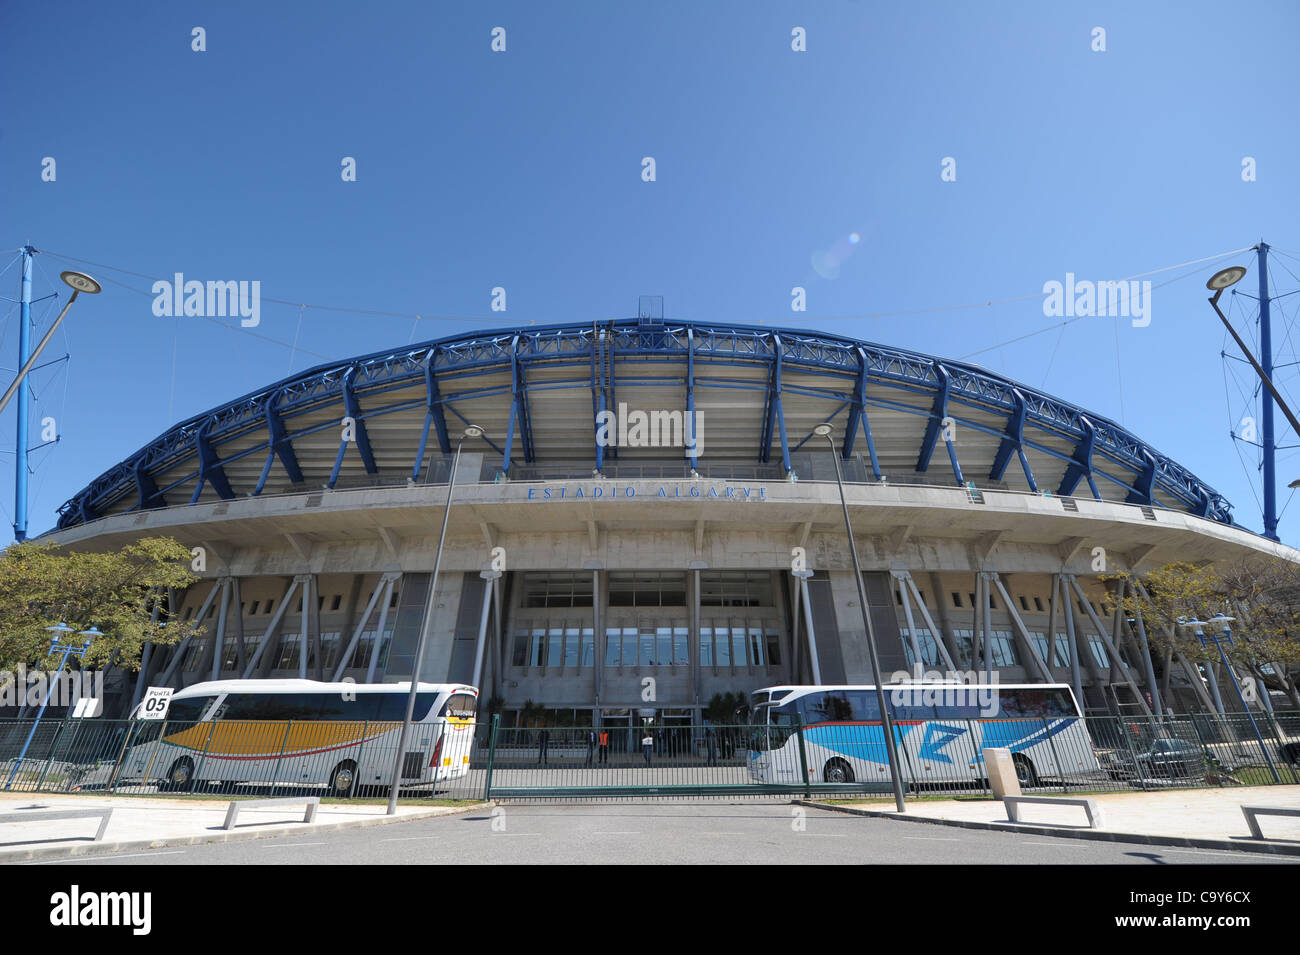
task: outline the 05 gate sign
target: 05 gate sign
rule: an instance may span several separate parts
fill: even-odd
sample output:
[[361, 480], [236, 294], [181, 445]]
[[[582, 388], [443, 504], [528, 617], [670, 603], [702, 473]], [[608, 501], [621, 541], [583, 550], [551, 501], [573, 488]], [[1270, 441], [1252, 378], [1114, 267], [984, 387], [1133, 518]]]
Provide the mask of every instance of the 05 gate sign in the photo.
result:
[[165, 720], [174, 689], [166, 687], [149, 687], [140, 708], [139, 718], [149, 720]]

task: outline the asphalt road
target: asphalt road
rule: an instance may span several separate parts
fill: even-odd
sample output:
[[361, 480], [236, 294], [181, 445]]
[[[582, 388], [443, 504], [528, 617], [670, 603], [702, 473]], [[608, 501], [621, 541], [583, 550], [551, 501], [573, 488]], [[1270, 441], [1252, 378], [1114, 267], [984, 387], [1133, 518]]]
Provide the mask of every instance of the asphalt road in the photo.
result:
[[977, 830], [868, 818], [774, 802], [698, 802], [623, 804], [511, 804], [454, 815], [371, 828], [200, 846], [169, 848], [66, 860], [75, 865], [421, 864], [512, 863], [637, 864], [968, 864], [1092, 864], [1177, 865], [1202, 863], [1295, 864], [1295, 858], [1240, 852], [1173, 848]]

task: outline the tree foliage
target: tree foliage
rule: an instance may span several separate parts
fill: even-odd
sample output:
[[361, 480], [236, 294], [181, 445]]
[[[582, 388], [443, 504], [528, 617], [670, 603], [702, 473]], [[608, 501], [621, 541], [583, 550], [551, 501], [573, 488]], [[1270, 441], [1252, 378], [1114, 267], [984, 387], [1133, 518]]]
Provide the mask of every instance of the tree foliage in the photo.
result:
[[186, 588], [198, 578], [190, 569], [190, 550], [171, 538], [148, 538], [107, 553], [74, 552], [38, 541], [13, 544], [0, 555], [0, 670], [12, 670], [19, 664], [33, 668], [49, 663], [50, 627], [63, 621], [75, 632], [97, 627], [105, 636], [96, 639], [81, 664], [86, 668], [102, 668], [110, 662], [127, 670], [138, 670], [144, 643], [167, 644], [177, 642], [182, 635], [167, 610], [161, 611], [156, 622], [150, 620], [157, 588]]
[[[1300, 704], [1295, 671], [1300, 665], [1300, 564], [1270, 555], [1254, 555], [1214, 564], [1170, 563], [1137, 578], [1146, 594], [1129, 585], [1123, 608], [1129, 618], [1141, 613], [1152, 646], [1161, 651], [1173, 648], [1190, 660], [1219, 662], [1219, 652], [1212, 642], [1203, 648], [1194, 628], [1179, 625], [1191, 619], [1207, 621], [1219, 614], [1234, 618], [1230, 625], [1234, 642], [1223, 647], [1234, 668], [1248, 673], [1269, 689], [1285, 692], [1297, 708]], [[1108, 579], [1136, 582], [1130, 575], [1121, 574]]]

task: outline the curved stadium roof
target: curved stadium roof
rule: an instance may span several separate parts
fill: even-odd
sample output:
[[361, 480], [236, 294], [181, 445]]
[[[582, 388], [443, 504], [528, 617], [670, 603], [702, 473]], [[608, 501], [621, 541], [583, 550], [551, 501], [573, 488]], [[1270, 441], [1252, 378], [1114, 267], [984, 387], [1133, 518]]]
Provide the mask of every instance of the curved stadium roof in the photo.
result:
[[[833, 420], [851, 479], [1007, 488], [1179, 509], [1230, 525], [1230, 505], [1212, 487], [1114, 422], [973, 365], [813, 331], [710, 323], [630, 319], [466, 334], [318, 366], [179, 423], [99, 476], [60, 508], [60, 530], [120, 512], [248, 496], [430, 480], [428, 457], [451, 453], [455, 437], [469, 421], [484, 427], [491, 452], [483, 470], [505, 470], [513, 480], [590, 476], [597, 465], [609, 476], [686, 476], [692, 463], [707, 477], [782, 478], [792, 467], [800, 476], [818, 478], [812, 427]], [[696, 462], [664, 449], [597, 449], [593, 412], [620, 404], [636, 409], [698, 409], [702, 452]], [[357, 422], [355, 443], [341, 441], [340, 421], [348, 415]], [[957, 429], [953, 443], [943, 440], [942, 420], [951, 417]]]

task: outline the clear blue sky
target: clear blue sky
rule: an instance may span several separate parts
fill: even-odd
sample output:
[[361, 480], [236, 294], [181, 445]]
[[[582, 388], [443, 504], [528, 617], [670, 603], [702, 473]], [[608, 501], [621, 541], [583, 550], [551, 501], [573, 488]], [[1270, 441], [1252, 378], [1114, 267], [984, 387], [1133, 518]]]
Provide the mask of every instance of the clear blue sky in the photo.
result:
[[[1057, 330], [1037, 297], [1048, 280], [1122, 278], [1257, 243], [1300, 251], [1300, 127], [1297, 123], [1299, 5], [1269, 1], [1231, 12], [1220, 3], [721, 2], [611, 3], [49, 3], [0, 6], [0, 248], [35, 247], [148, 276], [259, 280], [265, 298], [449, 317], [418, 321], [263, 304], [259, 337], [197, 318], [155, 318], [149, 280], [86, 265], [107, 287], [76, 305], [48, 356], [71, 352], [71, 363], [38, 372], [35, 417], [55, 415], [63, 441], [34, 455], [30, 532], [48, 530], [62, 501], [174, 422], [315, 363], [479, 327], [631, 316], [639, 294], [663, 294], [667, 318], [803, 325], [973, 361], [1120, 421], [1226, 494], [1245, 525], [1260, 528], [1254, 452], [1234, 449], [1220, 353], [1226, 337], [1205, 302], [1204, 279], [1232, 260], [1255, 268], [1250, 254], [1155, 275], [1151, 325], [1135, 329], [1126, 318], [1089, 318]], [[0, 538], [11, 533], [12, 454], [0, 457]], [[4, 301], [0, 367], [15, 365], [17, 310]], [[37, 295], [52, 291], [67, 260], [38, 257]], [[874, 314], [1031, 297], [977, 309], [872, 319]], [[1300, 538], [1300, 505], [1283, 516], [1282, 538]], [[0, 277], [0, 295], [18, 298], [17, 266]], [[1232, 317], [1250, 328], [1256, 306], [1238, 297]], [[807, 313], [790, 312], [790, 289], [808, 288]], [[507, 288], [507, 314], [490, 312], [492, 287]], [[1300, 454], [1280, 463], [1281, 484], [1300, 474]], [[13, 407], [0, 427], [0, 447], [13, 448]], [[1283, 299], [1279, 328], [1295, 317], [1300, 295]], [[1276, 267], [1278, 291], [1300, 289], [1300, 280]], [[340, 180], [342, 157], [356, 157], [357, 182]], [[641, 181], [641, 157], [656, 158], [657, 182]], [[806, 28], [807, 52], [791, 51], [792, 28]], [[956, 182], [940, 181], [942, 158], [956, 159]], [[506, 28], [506, 53], [490, 51], [495, 26]], [[193, 27], [205, 28], [207, 52], [191, 51]], [[1257, 160], [1257, 181], [1241, 181], [1245, 156]], [[1106, 52], [1093, 52], [1092, 28], [1106, 29]], [[56, 181], [41, 181], [43, 158], [56, 159]], [[1300, 256], [1278, 260], [1300, 275]]]

